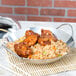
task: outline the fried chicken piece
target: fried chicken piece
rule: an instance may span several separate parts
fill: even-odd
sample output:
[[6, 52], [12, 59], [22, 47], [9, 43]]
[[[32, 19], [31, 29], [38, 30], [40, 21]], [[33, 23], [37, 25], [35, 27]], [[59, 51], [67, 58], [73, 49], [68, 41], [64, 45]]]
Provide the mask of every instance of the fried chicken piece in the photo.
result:
[[34, 32], [31, 30], [27, 30], [25, 34], [26, 38], [27, 37], [31, 35], [34, 35]]
[[52, 32], [48, 30], [43, 30], [42, 28], [41, 32], [41, 36], [51, 36], [52, 34]]
[[34, 32], [31, 30], [27, 30], [25, 34], [26, 38], [31, 35], [37, 35], [37, 37], [41, 36], [39, 34]]
[[38, 40], [38, 43], [42, 45], [43, 46], [48, 45], [46, 44], [50, 45], [51, 44], [51, 40], [52, 40], [56, 42], [57, 40], [57, 38], [53, 35], [51, 31], [47, 30], [43, 30], [42, 28], [41, 32], [41, 36]]
[[32, 53], [31, 49], [24, 45], [23, 42], [22, 43], [16, 44], [14, 46], [15, 52], [21, 57], [25, 57], [26, 59], [29, 55], [33, 54]]
[[50, 42], [51, 40], [55, 41], [56, 43], [57, 39], [53, 33], [52, 32], [48, 30], [43, 30], [42, 28], [41, 32], [41, 36], [44, 37], [48, 37]]
[[31, 35], [29, 36], [23, 41], [26, 46], [32, 46], [36, 43], [38, 39], [37, 35]]
[[38, 43], [42, 45], [42, 46], [49, 45], [52, 43], [50, 42], [48, 37], [41, 37], [38, 39]]

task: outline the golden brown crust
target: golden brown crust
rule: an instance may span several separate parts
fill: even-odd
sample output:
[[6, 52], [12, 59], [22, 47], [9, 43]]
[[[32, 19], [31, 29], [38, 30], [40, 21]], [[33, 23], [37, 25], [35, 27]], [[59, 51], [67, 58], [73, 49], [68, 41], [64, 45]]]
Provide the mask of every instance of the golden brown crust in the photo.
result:
[[44, 46], [47, 45], [51, 44], [51, 42], [52, 40], [56, 42], [57, 40], [57, 38], [53, 35], [51, 31], [47, 30], [43, 30], [42, 28], [41, 32], [41, 36], [38, 40], [38, 43]]
[[26, 38], [29, 36], [33, 35], [37, 35], [37, 37], [41, 36], [39, 34], [34, 32], [31, 30], [27, 30], [25, 34]]
[[14, 47], [15, 50], [18, 55], [22, 57], [26, 57], [24, 58], [28, 57], [28, 55], [32, 54], [32, 53], [31, 49], [30, 49], [22, 43], [18, 43], [20, 44], [15, 44]]
[[41, 32], [41, 36], [44, 37], [45, 37], [49, 38], [50, 42], [52, 39], [53, 41], [57, 41], [57, 39], [53, 34], [52, 32], [48, 30], [43, 30], [42, 28]]
[[45, 37], [41, 37], [38, 39], [38, 43], [42, 45], [43, 46], [51, 44], [51, 41], [50, 43], [49, 38]]
[[35, 44], [37, 41], [37, 35], [31, 35], [27, 37], [23, 42], [26, 46], [31, 46], [35, 45]]
[[31, 35], [34, 35], [34, 32], [31, 30], [27, 30], [25, 34], [26, 38]]

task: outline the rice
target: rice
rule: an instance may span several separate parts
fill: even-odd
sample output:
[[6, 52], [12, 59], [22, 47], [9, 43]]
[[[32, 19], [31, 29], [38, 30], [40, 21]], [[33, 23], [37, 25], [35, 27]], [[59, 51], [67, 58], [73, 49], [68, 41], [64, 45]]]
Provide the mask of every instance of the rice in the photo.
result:
[[[28, 56], [29, 59], [50, 59], [62, 56], [68, 53], [69, 51], [69, 47], [67, 47], [66, 43], [62, 42], [64, 41], [58, 40], [57, 42], [51, 41], [51, 45], [42, 46], [39, 44], [38, 43], [33, 46], [29, 47], [32, 49], [33, 53], [33, 54]], [[8, 43], [8, 48], [9, 48], [15, 52], [14, 49], [14, 44], [17, 43], [18, 43], [18, 41], [13, 43], [11, 42], [12, 43]]]
[[30, 55], [29, 58], [34, 59], [50, 59], [62, 56], [68, 53], [66, 52], [69, 52], [69, 49], [66, 44], [67, 43], [65, 43], [60, 40], [59, 40], [56, 42], [52, 41], [51, 44], [51, 45], [42, 46], [39, 44], [33, 45], [35, 46], [31, 46], [31, 49], [33, 50], [33, 54], [30, 58]]

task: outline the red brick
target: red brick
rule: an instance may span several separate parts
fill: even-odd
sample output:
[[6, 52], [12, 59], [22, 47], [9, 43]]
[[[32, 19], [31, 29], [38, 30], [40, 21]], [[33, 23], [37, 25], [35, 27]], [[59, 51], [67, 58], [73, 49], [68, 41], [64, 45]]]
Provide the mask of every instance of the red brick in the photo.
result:
[[39, 17], [32, 16], [28, 16], [27, 19], [29, 21], [51, 21], [51, 18], [49, 17], [41, 17], [37, 16]]
[[76, 8], [76, 1], [74, 0], [55, 0], [54, 6], [57, 7], [71, 7]]
[[20, 14], [33, 15], [38, 15], [38, 8], [23, 8], [19, 7], [21, 8], [15, 8], [15, 12], [16, 14]]
[[76, 10], [68, 10], [68, 16], [76, 16]]
[[45, 15], [58, 16], [64, 16], [65, 14], [65, 10], [61, 9], [41, 9], [40, 13], [41, 15]]
[[23, 5], [24, 7], [25, 3], [25, 0], [2, 0], [2, 4], [5, 5], [21, 5], [19, 6]]
[[54, 21], [57, 22], [76, 22], [76, 18], [54, 18]]
[[11, 15], [13, 16], [9, 15], [0, 15], [0, 16], [9, 17], [18, 21], [25, 21], [25, 19], [26, 21], [25, 16], [21, 16]]
[[52, 0], [27, 0], [28, 4], [28, 6], [38, 6], [41, 7], [39, 6], [44, 7], [51, 7], [52, 5]]
[[10, 7], [0, 7], [0, 13], [7, 13], [11, 14], [12, 12], [12, 8]]

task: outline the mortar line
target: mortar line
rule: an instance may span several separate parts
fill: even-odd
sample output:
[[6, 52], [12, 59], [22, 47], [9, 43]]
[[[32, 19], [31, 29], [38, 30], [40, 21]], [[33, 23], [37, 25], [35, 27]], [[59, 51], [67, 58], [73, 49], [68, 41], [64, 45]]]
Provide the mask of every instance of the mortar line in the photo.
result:
[[40, 13], [41, 8], [38, 8], [38, 15], [41, 16]]
[[2, 5], [2, 0], [0, 0], [0, 5]]
[[45, 8], [50, 9], [75, 9], [76, 11], [76, 8], [74, 8], [68, 7], [70, 8], [64, 7], [44, 7], [32, 6], [18, 6], [10, 5], [12, 6], [8, 5], [0, 5], [0, 6], [5, 7], [15, 7], [13, 8], [17, 7], [21, 7], [34, 8], [43, 8], [47, 9]]
[[13, 14], [14, 15], [15, 14], [14, 7], [12, 8]]
[[52, 22], [54, 22], [54, 17], [52, 17]]
[[10, 14], [4, 13], [0, 13], [0, 15], [4, 15], [13, 16], [24, 16], [26, 15], [16, 14]]
[[4, 5], [0, 5], [2, 7], [9, 7], [13, 8], [11, 7], [18, 8], [16, 7], [21, 8], [19, 7], [24, 8], [24, 7], [31, 8], [37, 8], [50, 9], [60, 9], [67, 10], [65, 9], [70, 10], [68, 9], [76, 10], [76, 8], [66, 8], [56, 7], [52, 8], [54, 7], [37, 7], [25, 6], [14, 6]]
[[[29, 6], [27, 4], [27, 0], [25, 0], [25, 7]], [[27, 21], [27, 15], [25, 15], [25, 21]]]
[[25, 19], [27, 22], [27, 15], [25, 15]]
[[25, 7], [29, 5], [27, 5], [27, 0], [25, 0]]
[[31, 15], [19, 14], [13, 14], [15, 15], [9, 14], [4, 14], [6, 13], [2, 14], [4, 13], [0, 13], [0, 15], [4, 15], [15, 16], [28, 16], [41, 17], [51, 17], [52, 19], [52, 17], [56, 18], [54, 17], [59, 18], [71, 18], [76, 19], [76, 17], [66, 16], [68, 17], [64, 16], [53, 16], [49, 15], [51, 16], [47, 15], [39, 15], [41, 16], [35, 15]]
[[54, 8], [54, 0], [52, 0], [52, 8]]
[[67, 13], [68, 15], [68, 10], [66, 8], [65, 13], [66, 18], [68, 16]]

